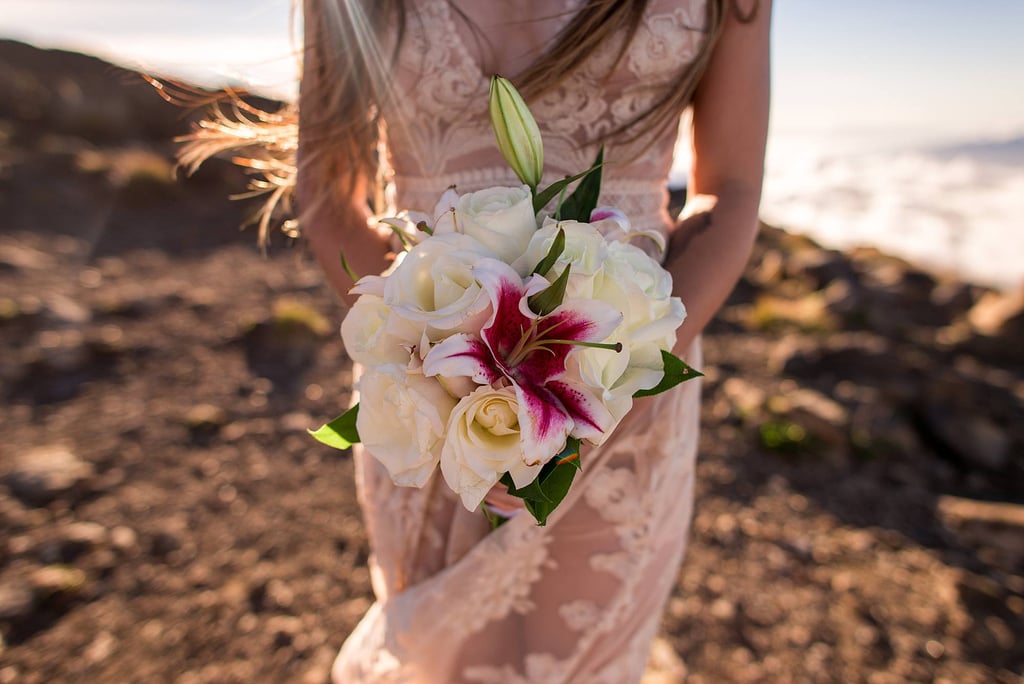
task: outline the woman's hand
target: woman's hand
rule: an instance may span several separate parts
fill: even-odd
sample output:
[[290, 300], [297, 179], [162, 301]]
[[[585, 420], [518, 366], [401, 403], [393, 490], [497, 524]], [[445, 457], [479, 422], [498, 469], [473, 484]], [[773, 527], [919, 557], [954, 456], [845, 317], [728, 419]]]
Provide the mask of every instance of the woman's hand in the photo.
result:
[[489, 506], [497, 509], [498, 513], [507, 517], [517, 514], [525, 510], [525, 505], [524, 500], [510, 495], [505, 485], [498, 483], [491, 489], [485, 497], [484, 502]]

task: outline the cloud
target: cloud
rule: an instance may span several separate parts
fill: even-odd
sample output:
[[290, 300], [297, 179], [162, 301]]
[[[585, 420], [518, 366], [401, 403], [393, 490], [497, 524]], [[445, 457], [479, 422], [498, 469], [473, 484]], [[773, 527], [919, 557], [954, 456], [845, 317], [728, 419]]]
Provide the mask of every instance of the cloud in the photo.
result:
[[814, 144], [775, 145], [768, 160], [762, 214], [767, 222], [811, 235], [831, 246], [871, 245], [932, 267], [955, 271], [976, 281], [1004, 287], [1018, 287], [1024, 279], [1024, 231], [1020, 230], [1024, 211], [1024, 146], [1017, 141], [916, 152], [833, 153], [817, 152]]

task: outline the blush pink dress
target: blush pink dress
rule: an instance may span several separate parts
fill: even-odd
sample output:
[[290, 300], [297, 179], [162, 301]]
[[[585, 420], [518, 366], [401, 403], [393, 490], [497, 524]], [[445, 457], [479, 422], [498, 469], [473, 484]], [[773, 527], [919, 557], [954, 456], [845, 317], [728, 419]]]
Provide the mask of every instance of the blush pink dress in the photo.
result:
[[[372, 549], [370, 564], [376, 601], [345, 643], [332, 669], [335, 683], [626, 684], [639, 681], [687, 544], [698, 433], [699, 382], [693, 380], [657, 397], [641, 400], [604, 446], [584, 453], [583, 470], [545, 528], [521, 514], [492, 533], [482, 514], [466, 511], [437, 475], [422, 489], [398, 488], [372, 456], [356, 449], [357, 486]], [[396, 206], [429, 211], [449, 184], [464, 193], [495, 185], [519, 185], [498, 152], [487, 113], [488, 76], [481, 67], [480, 44], [447, 0], [412, 1], [395, 76], [399, 104], [386, 114]], [[705, 1], [651, 1], [637, 34], [611, 76], [606, 77], [620, 45], [611, 42], [532, 107], [544, 138], [546, 183], [590, 166], [598, 147], [590, 142], [646, 108], [696, 55], [704, 39]], [[671, 129], [625, 145], [607, 144], [601, 203], [624, 209], [636, 228], [670, 229], [665, 185], [677, 132]], [[549, 19], [516, 23], [491, 40], [514, 41], [521, 32], [553, 37], [570, 17], [574, 3], [547, 2]], [[463, 11], [487, 12], [488, 3], [460, 3]], [[686, 359], [699, 368], [699, 348], [695, 345]]]

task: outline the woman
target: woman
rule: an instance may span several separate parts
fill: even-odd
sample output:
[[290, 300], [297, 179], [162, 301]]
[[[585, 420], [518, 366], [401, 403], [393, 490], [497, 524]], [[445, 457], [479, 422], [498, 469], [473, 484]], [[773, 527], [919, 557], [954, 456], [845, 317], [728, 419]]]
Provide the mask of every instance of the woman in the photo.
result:
[[[384, 172], [389, 172], [397, 208], [429, 209], [449, 184], [464, 192], [495, 185], [519, 185], [497, 151], [487, 114], [487, 85], [492, 72], [511, 77], [527, 98], [545, 139], [545, 183], [587, 167], [602, 143], [607, 150], [601, 203], [620, 207], [639, 227], [660, 229], [671, 237], [664, 262], [689, 313], [674, 351], [699, 367], [699, 334], [737, 281], [755, 236], [767, 122], [769, 2], [710, 0], [526, 0], [515, 2], [306, 0], [304, 72], [300, 99], [299, 184], [302, 229], [334, 288], [344, 297], [352, 282], [338, 261], [339, 250], [358, 274], [378, 273], [388, 265], [389, 235], [373, 227], [366, 196]], [[481, 514], [470, 513], [437, 481], [422, 489], [396, 488], [371, 456], [356, 452], [357, 482], [373, 552], [371, 567], [377, 601], [344, 645], [332, 671], [336, 682], [624, 683], [638, 681], [685, 549], [692, 505], [699, 388], [695, 382], [638, 403], [609, 441], [586, 455], [584, 471], [545, 528], [520, 514], [492, 533]], [[685, 219], [669, 217], [665, 187], [679, 115], [692, 104], [694, 154]], [[499, 491], [490, 500], [509, 505]]]

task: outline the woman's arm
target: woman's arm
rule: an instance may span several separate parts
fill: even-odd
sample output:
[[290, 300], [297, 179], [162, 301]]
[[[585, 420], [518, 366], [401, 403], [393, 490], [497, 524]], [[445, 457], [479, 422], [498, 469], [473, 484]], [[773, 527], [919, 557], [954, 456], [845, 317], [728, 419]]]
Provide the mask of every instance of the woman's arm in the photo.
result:
[[301, 229], [331, 286], [349, 306], [357, 299], [347, 294], [354, 282], [342, 266], [340, 256], [343, 252], [346, 261], [357, 276], [380, 274], [389, 264], [389, 236], [370, 224], [370, 212], [368, 204], [362, 198], [366, 197], [366, 181], [357, 181], [353, 190], [349, 190], [347, 182], [339, 179], [322, 179], [305, 177], [300, 173], [298, 183], [298, 197], [301, 209]]
[[325, 90], [331, 87], [333, 70], [323, 63], [323, 55], [334, 53], [326, 46], [316, 50], [316, 40], [329, 40], [330, 32], [323, 30], [321, 4], [307, 0], [303, 8], [305, 45], [299, 98], [300, 110], [297, 192], [301, 229], [333, 289], [350, 305], [356, 298], [346, 295], [354, 283], [341, 265], [341, 253], [357, 276], [381, 273], [387, 266], [390, 233], [370, 224], [371, 214], [367, 199], [368, 184], [362, 173], [351, 179], [339, 163], [345, 152], [334, 144], [330, 122], [334, 120], [328, 103], [333, 100]]
[[763, 174], [769, 103], [769, 35], [771, 2], [762, 0], [752, 20], [743, 24], [731, 11], [708, 67], [695, 94], [693, 104], [693, 155], [687, 203], [670, 241], [666, 267], [673, 276], [675, 293], [684, 301], [689, 315], [680, 330], [674, 352], [682, 355], [719, 309], [739, 278], [748, 259], [758, 227], [758, 212]]

